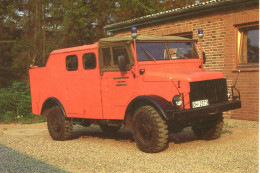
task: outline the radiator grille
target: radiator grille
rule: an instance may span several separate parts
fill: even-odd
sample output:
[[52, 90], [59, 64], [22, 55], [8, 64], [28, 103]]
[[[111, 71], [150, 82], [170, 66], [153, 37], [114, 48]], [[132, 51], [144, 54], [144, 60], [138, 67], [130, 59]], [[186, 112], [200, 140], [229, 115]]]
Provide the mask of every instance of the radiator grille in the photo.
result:
[[218, 103], [225, 102], [228, 100], [227, 95], [227, 88], [226, 79], [218, 79], [214, 80], [208, 80], [204, 81], [192, 82], [190, 84], [190, 103], [192, 103], [194, 101], [208, 99], [210, 105]]

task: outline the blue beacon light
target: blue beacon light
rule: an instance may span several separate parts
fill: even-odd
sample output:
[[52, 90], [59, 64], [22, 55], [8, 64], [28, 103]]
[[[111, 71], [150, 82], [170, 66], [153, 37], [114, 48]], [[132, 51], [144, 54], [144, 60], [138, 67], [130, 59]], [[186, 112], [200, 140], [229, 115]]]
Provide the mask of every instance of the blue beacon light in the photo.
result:
[[198, 30], [198, 37], [201, 38], [204, 36], [203, 31], [202, 27], [201, 29], [200, 27]]
[[137, 36], [137, 28], [136, 27], [132, 27], [131, 30], [131, 36], [134, 40]]

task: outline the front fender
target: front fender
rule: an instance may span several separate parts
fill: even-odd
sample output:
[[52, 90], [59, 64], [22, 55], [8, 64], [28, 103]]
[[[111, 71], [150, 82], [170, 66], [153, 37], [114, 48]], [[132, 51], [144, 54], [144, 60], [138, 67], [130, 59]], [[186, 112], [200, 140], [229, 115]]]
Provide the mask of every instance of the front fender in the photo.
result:
[[139, 96], [133, 99], [129, 104], [126, 110], [126, 115], [125, 113], [126, 117], [129, 113], [133, 115], [135, 110], [139, 107], [144, 105], [148, 105], [152, 106], [157, 110], [160, 115], [164, 120], [168, 120], [168, 116], [167, 111], [168, 106], [171, 106], [171, 102], [170, 102], [163, 98], [159, 96], [155, 95], [145, 95], [143, 96]]

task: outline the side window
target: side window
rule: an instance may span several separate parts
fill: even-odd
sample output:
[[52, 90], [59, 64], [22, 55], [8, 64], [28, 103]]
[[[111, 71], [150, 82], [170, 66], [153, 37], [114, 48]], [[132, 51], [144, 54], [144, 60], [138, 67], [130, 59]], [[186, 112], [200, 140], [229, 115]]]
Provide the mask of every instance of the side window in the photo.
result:
[[114, 65], [118, 65], [118, 57], [122, 56], [125, 57], [126, 61], [127, 59], [127, 64], [130, 64], [128, 53], [126, 48], [121, 46], [119, 47], [113, 47], [113, 55]]
[[76, 55], [70, 55], [66, 57], [66, 69], [69, 71], [76, 71], [78, 68], [78, 59]]
[[83, 68], [87, 70], [88, 69], [95, 69], [96, 67], [96, 57], [94, 53], [87, 53], [83, 55]]
[[104, 67], [108, 67], [111, 66], [111, 57], [110, 48], [102, 48], [103, 61], [103, 65]]
[[[130, 51], [126, 48], [128, 48], [127, 45], [123, 45], [115, 44], [116, 45], [111, 45], [108, 47], [100, 48], [99, 51], [101, 56], [100, 61], [100, 66], [101, 72], [106, 71], [122, 71], [121, 67], [125, 66], [126, 70], [130, 70], [132, 66], [133, 60], [131, 56]], [[120, 61], [121, 66], [119, 68], [119, 61]]]

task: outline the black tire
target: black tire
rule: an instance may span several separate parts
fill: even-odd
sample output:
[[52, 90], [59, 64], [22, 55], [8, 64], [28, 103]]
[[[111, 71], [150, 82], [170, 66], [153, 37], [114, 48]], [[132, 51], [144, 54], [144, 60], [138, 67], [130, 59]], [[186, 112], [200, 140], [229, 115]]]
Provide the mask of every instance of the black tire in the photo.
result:
[[58, 106], [55, 106], [50, 109], [47, 116], [47, 124], [50, 136], [55, 140], [62, 141], [67, 140], [71, 137], [73, 128], [73, 124], [71, 120], [66, 118]]
[[120, 130], [121, 126], [122, 125], [115, 126], [117, 125], [114, 126], [105, 124], [101, 124], [99, 125], [102, 131], [106, 134], [113, 134]]
[[202, 122], [194, 124], [192, 127], [193, 132], [199, 139], [210, 140], [216, 139], [220, 137], [221, 135], [224, 122], [223, 123], [223, 118], [222, 114], [218, 114], [220, 115], [216, 115], [216, 118]]
[[138, 148], [142, 151], [148, 153], [154, 153], [159, 152], [168, 148], [168, 128], [166, 123], [161, 117], [157, 111], [151, 106], [143, 106], [139, 108], [138, 108], [135, 112], [132, 123], [132, 132]]
[[180, 133], [184, 128], [185, 127], [170, 125], [172, 124], [168, 124], [168, 129], [169, 133]]

